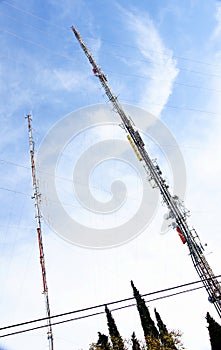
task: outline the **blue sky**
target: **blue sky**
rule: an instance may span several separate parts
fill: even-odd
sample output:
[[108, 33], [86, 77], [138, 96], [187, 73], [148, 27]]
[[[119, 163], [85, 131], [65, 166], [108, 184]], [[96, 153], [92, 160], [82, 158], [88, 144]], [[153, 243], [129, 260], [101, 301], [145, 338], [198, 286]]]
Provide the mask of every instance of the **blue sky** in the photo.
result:
[[[45, 316], [34, 216], [27, 127], [24, 115], [32, 112], [36, 151], [51, 128], [65, 116], [75, 110], [80, 119], [82, 108], [107, 102], [103, 92], [70, 28], [73, 24], [79, 31], [108, 78], [109, 84], [121, 102], [142, 108], [158, 117], [175, 137], [185, 160], [187, 177], [186, 205], [191, 211], [190, 223], [197, 229], [202, 241], [208, 243], [208, 259], [215, 273], [219, 274], [220, 259], [219, 250], [221, 245], [219, 215], [221, 162], [219, 158], [221, 125], [220, 120], [221, 105], [220, 72], [221, 44], [221, 3], [217, 1], [188, 0], [181, 2], [177, 0], [147, 2], [143, 1], [79, 1], [63, 0], [31, 1], [24, 3], [16, 1], [0, 1], [0, 39], [1, 45], [0, 60], [1, 94], [0, 117], [1, 176], [0, 193], [2, 203], [0, 217], [1, 234], [0, 275], [1, 324], [6, 325]], [[45, 218], [43, 233], [51, 310], [52, 315], [131, 296], [130, 280], [132, 279], [142, 294], [198, 279], [187, 250], [178, 240], [174, 231], [159, 235], [165, 210], [159, 203], [158, 210], [146, 230], [134, 240], [116, 248], [105, 250], [95, 250], [85, 249], [68, 243], [55, 234], [48, 223], [53, 217]], [[184, 345], [189, 349], [207, 350], [209, 346], [205, 317], [207, 310], [218, 321], [215, 310], [207, 301], [207, 293], [201, 290], [149, 304], [151, 313], [155, 306], [170, 329], [182, 329]], [[86, 349], [89, 343], [97, 340], [97, 331], [108, 333], [104, 315], [54, 327], [55, 349]], [[118, 180], [122, 170], [122, 179], [128, 187], [126, 211], [136, 210], [135, 195], [141, 189], [135, 173], [114, 165], [113, 159], [105, 179], [103, 167], [92, 179], [92, 192], [102, 202], [110, 192], [110, 182], [115, 176]], [[47, 349], [46, 330], [41, 330], [20, 335], [2, 338], [1, 344], [8, 350], [21, 349]], [[140, 338], [142, 334], [136, 310], [129, 308], [114, 314], [120, 331], [125, 338], [129, 338], [134, 330]], [[121, 128], [110, 129], [89, 130], [82, 140], [95, 143], [106, 138], [124, 138]], [[62, 154], [66, 168], [58, 167], [59, 175], [66, 171], [71, 184], [73, 164], [82, 148], [73, 142], [71, 152]], [[147, 139], [152, 157], [159, 156], [168, 178], [172, 182], [168, 164], [152, 141]], [[63, 201], [70, 198], [69, 187], [60, 182], [59, 189]], [[121, 212], [114, 225], [120, 220], [127, 220], [127, 215]], [[146, 122], [137, 116], [131, 116], [138, 124]], [[169, 152], [171, 146], [162, 141], [164, 150]], [[43, 198], [43, 205], [50, 205], [51, 198]], [[81, 206], [71, 207], [76, 208], [77, 215], [81, 215]]]

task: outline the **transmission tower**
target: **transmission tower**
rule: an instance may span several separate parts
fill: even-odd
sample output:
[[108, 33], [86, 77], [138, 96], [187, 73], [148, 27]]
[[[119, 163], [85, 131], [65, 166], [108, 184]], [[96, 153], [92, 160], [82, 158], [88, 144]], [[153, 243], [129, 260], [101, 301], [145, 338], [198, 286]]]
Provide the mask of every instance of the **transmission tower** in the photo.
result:
[[47, 282], [46, 277], [46, 272], [44, 255], [43, 246], [42, 235], [41, 224], [40, 201], [40, 195], [37, 182], [36, 173], [34, 154], [35, 150], [34, 147], [34, 143], [32, 134], [31, 119], [31, 114], [26, 116], [28, 123], [29, 144], [30, 150], [31, 168], [32, 176], [33, 192], [33, 196], [35, 208], [35, 216], [37, 223], [37, 231], [38, 243], [39, 247], [40, 261], [42, 276], [43, 288], [43, 292], [45, 299], [46, 312], [48, 328], [47, 326], [47, 336], [49, 343], [49, 350], [54, 350], [53, 339], [50, 310]]
[[115, 112], [120, 116], [122, 123], [121, 123], [127, 135], [127, 137], [133, 149], [139, 160], [143, 162], [144, 167], [148, 175], [148, 179], [152, 187], [158, 188], [164, 202], [168, 209], [168, 213], [167, 218], [171, 218], [173, 221], [172, 226], [177, 232], [181, 239], [183, 244], [187, 244], [194, 266], [203, 284], [209, 295], [208, 300], [213, 303], [220, 317], [221, 317], [221, 287], [206, 259], [203, 253], [204, 249], [201, 243], [198, 235], [194, 228], [190, 229], [187, 219], [188, 212], [185, 208], [183, 203], [177, 195], [171, 195], [168, 188], [169, 188], [165, 180], [162, 176], [162, 172], [156, 160], [152, 160], [149, 155], [144, 146], [145, 146], [140, 134], [132, 124], [130, 119], [127, 116], [117, 98], [110, 89], [105, 75], [95, 61], [93, 57], [76, 29], [72, 26], [71, 28], [80, 45], [92, 66], [94, 75], [98, 78], [108, 98], [112, 105]]

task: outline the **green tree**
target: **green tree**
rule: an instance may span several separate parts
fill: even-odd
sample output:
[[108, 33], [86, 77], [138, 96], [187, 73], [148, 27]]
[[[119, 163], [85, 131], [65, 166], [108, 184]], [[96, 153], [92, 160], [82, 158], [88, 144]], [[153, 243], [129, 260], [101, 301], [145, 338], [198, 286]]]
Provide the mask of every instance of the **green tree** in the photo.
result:
[[98, 340], [96, 346], [97, 344], [97, 349], [102, 350], [111, 350], [111, 348], [108, 338], [109, 337], [105, 335], [100, 333], [99, 331], [98, 334]]
[[154, 310], [157, 322], [157, 324], [159, 331], [159, 335], [161, 342], [162, 345], [166, 348], [168, 348], [172, 350], [177, 350], [177, 348], [175, 345], [174, 340], [171, 333], [169, 333], [166, 326], [163, 322], [160, 315], [155, 308]]
[[132, 350], [141, 350], [139, 341], [138, 341], [136, 337], [135, 332], [133, 332], [132, 335], [131, 339], [132, 343]]
[[107, 306], [105, 306], [105, 310], [107, 319], [107, 322], [109, 333], [113, 347], [113, 350], [124, 350], [124, 343], [122, 338], [119, 332], [115, 323], [115, 321], [110, 311]]
[[208, 323], [208, 329], [210, 337], [211, 349], [214, 350], [220, 350], [221, 348], [221, 326], [212, 318], [208, 312], [207, 311], [206, 319]]
[[169, 332], [168, 335], [164, 335], [163, 338], [163, 342], [164, 344], [167, 343], [167, 346], [163, 345], [160, 339], [153, 338], [149, 336], [147, 337], [148, 345], [143, 349], [154, 350], [174, 350], [174, 345], [170, 346], [168, 339], [173, 339], [173, 344], [176, 344], [177, 348], [177, 350], [183, 350], [185, 349], [180, 339], [181, 335], [179, 332]]
[[148, 308], [146, 305], [145, 301], [141, 296], [139, 292], [132, 281], [131, 280], [131, 285], [133, 289], [133, 294], [136, 300], [138, 312], [139, 312], [141, 323], [143, 330], [145, 339], [147, 342], [147, 346], [148, 344], [148, 338], [159, 339], [159, 333], [156, 327], [154, 322], [151, 318]]
[[[174, 348], [175, 347], [170, 347], [170, 345], [165, 346], [161, 343], [160, 339], [157, 339], [149, 336], [148, 335], [147, 340], [144, 344], [143, 340], [139, 341], [136, 338], [135, 333], [133, 333], [132, 336], [131, 340], [125, 341], [124, 342], [124, 350], [173, 350]], [[100, 342], [94, 343], [91, 344], [89, 350], [102, 350], [106, 349], [111, 350], [117, 350], [122, 349], [122, 344], [115, 343], [115, 345], [114, 346], [109, 344], [108, 341], [108, 337], [106, 336], [101, 335], [103, 340], [106, 342], [104, 344], [103, 342], [103, 348]], [[177, 345], [177, 350], [182, 350], [186, 349], [184, 348], [180, 338], [181, 338], [181, 334], [178, 332], [169, 332], [168, 335], [163, 336], [167, 339], [168, 336], [173, 338], [173, 343]], [[105, 348], [104, 346], [109, 346], [109, 348], [107, 347]], [[147, 346], [147, 342], [148, 340], [148, 344]]]

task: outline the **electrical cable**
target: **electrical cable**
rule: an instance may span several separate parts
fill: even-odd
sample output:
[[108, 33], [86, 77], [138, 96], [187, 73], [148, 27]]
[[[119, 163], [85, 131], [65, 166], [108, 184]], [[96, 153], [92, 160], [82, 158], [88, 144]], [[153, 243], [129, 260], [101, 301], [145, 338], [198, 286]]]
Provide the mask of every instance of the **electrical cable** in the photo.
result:
[[[11, 31], [9, 31], [0, 28], [0, 30], [1, 30], [10, 35], [14, 36], [19, 39], [29, 43], [33, 45], [52, 52], [52, 50], [45, 46], [41, 44], [35, 42], [29, 39], [27, 39]], [[189, 84], [182, 82], [176, 82], [175, 80], [174, 85], [175, 85], [193, 88], [197, 89], [201, 89], [215, 92], [220, 93], [221, 93], [221, 90], [214, 89], [202, 86], [195, 85]], [[146, 79], [146, 77], [136, 74], [131, 74], [119, 72], [115, 72], [108, 70], [106, 70], [108, 74], [108, 72], [115, 75], [122, 75], [126, 76], [139, 78], [142, 79]], [[57, 56], [59, 56], [73, 62], [75, 60], [70, 56], [69, 56], [53, 51], [53, 54]], [[165, 80], [161, 80], [158, 82], [165, 82]], [[152, 78], [149, 80], [158, 80]], [[219, 78], [221, 78], [220, 75]]]
[[[68, 30], [70, 29], [53, 23], [45, 18], [42, 17], [35, 14], [34, 13], [18, 7], [13, 4], [9, 3], [8, 1], [4, 1], [4, 5], [6, 5], [15, 9], [17, 9], [16, 10], [40, 20], [47, 23], [52, 26], [60, 30], [70, 31]], [[174, 55], [173, 58], [176, 58], [185, 60], [210, 66], [216, 67], [220, 67], [220, 65], [216, 65], [211, 63], [202, 61], [200, 60], [196, 60], [182, 56]], [[101, 38], [100, 40], [105, 43], [106, 41], [108, 44], [112, 44], [118, 46], [123, 46], [127, 47], [136, 48], [135, 46], [129, 44], [123, 43], [114, 42], [110, 40], [103, 39]], [[165, 56], [167, 56], [167, 53], [161, 51], [151, 50], [149, 51], [161, 54], [164, 53]]]
[[[154, 53], [163, 54], [172, 58], [185, 60], [200, 64], [202, 64], [215, 67], [220, 67], [220, 65], [216, 65], [208, 62], [204, 62], [200, 60], [197, 60], [181, 56], [175, 55], [172, 56], [163, 51], [149, 50], [149, 51]], [[123, 46], [133, 48], [137, 48], [136, 46], [128, 44], [122, 43], [118, 43], [104, 39], [101, 39], [101, 41], [105, 42], [110, 43], [116, 46]]]
[[[7, 29], [0, 28], [1, 31], [6, 33], [17, 38], [18, 39], [28, 43], [32, 45], [36, 46], [49, 52], [50, 54], [52, 51], [50, 48], [49, 48], [41, 44], [29, 39], [24, 38], [23, 36], [19, 35], [18, 34], [11, 31], [5, 30]], [[74, 58], [72, 58], [69, 56], [64, 55], [55, 51], [53, 51], [53, 56], [54, 55], [64, 58], [73, 62], [74, 62]]]
[[21, 195], [29, 196], [29, 194], [27, 193], [15, 190], [4, 187], [0, 187], [0, 190], [6, 191], [18, 194], [23, 194]]
[[[215, 77], [221, 79], [221, 75], [211, 73], [202, 71], [198, 71], [194, 70], [184, 67], [176, 66], [176, 68], [182, 71], [190, 72], [196, 74], [202, 75]], [[124, 59], [128, 59], [128, 60], [132, 58], [132, 56], [125, 55], [123, 56], [118, 53], [114, 56], [117, 58]], [[148, 59], [146, 59], [138, 57], [137, 59], [136, 57], [136, 61], [141, 62], [149, 62]]]
[[[106, 305], [110, 306], [116, 304], [134, 299], [134, 297], [127, 298], [102, 304], [85, 308], [64, 313], [56, 315], [50, 316], [50, 320], [56, 318], [66, 316], [73, 314], [98, 308], [103, 307]], [[180, 288], [204, 282], [199, 280], [197, 281], [191, 282], [160, 290], [140, 295], [143, 297], [153, 295]], [[204, 286], [194, 288], [158, 297], [150, 300], [146, 300], [145, 302], [151, 302], [182, 294], [204, 288]], [[19, 324], [15, 324], [0, 328], [0, 331], [26, 325], [31, 324], [42, 321], [48, 320], [48, 317], [37, 319], [20, 323]], [[95, 313], [65, 320], [51, 323], [52, 326], [81, 319], [105, 313], [103, 311], [101, 312]], [[31, 328], [27, 329], [5, 334], [0, 336], [0, 338], [8, 336], [22, 333], [46, 327], [49, 325], [44, 325], [38, 326]], [[137, 304], [130, 304], [121, 307], [112, 309], [112, 311], [115, 311], [134, 306]], [[218, 279], [221, 275], [213, 277]]]
[[61, 26], [55, 25], [57, 24], [52, 23], [48, 20], [35, 14], [34, 13], [23, 9], [18, 7], [13, 4], [10, 3], [6, 1], [4, 1], [4, 4], [12, 8], [16, 9], [16, 10], [25, 14], [33, 17], [37, 19], [47, 23], [60, 30], [64, 30], [69, 31], [69, 29]]
[[[47, 50], [52, 51], [47, 47], [41, 44], [41, 45], [33, 41], [28, 40], [23, 37], [17, 35], [16, 33], [7, 31], [4, 28], [4, 31], [8, 34], [15, 36], [20, 39], [28, 42], [34, 45], [39, 46]], [[213, 89], [201, 86], [193, 85], [184, 83], [174, 82], [175, 85], [179, 85], [187, 87], [195, 88], [200, 89], [205, 89], [210, 91], [214, 91], [220, 93], [221, 93], [221, 90]], [[112, 74], [129, 76], [144, 79], [146, 78], [140, 75], [116, 72], [114, 72], [106, 70], [108, 74], [108, 72]], [[213, 74], [201, 72], [194, 71], [187, 69], [179, 67], [176, 67], [180, 70], [185, 70], [190, 72], [197, 73], [202, 75], [213, 76], [219, 78], [221, 78], [221, 76]], [[68, 59], [66, 60], [74, 61], [73, 57], [58, 53], [54, 52], [53, 50], [53, 54]], [[43, 33], [44, 33], [44, 31], [28, 23], [24, 23], [24, 25], [30, 26], [30, 27]], [[8, 15], [4, 15], [13, 20], [19, 22], [19, 21]], [[147, 62], [147, 60], [142, 59], [144, 60], [138, 60], [143, 62]], [[127, 56], [123, 58], [131, 58]], [[162, 80], [162, 82], [164, 81], [166, 80]], [[153, 80], [155, 79], [150, 79]]]
[[[210, 88], [202, 86], [194, 85], [182, 82], [178, 82], [174, 81], [173, 84], [175, 85], [187, 87], [199, 89], [202, 89], [219, 93], [221, 93], [221, 90]], [[141, 79], [146, 79], [146, 76], [137, 74], [133, 74], [118, 72], [116, 72], [106, 69], [106, 72], [115, 75], [121, 75], [131, 77], [135, 77]], [[149, 78], [148, 76], [149, 81], [157, 81], [160, 83], [162, 83], [166, 81], [167, 80], [159, 80], [155, 78]]]
[[[199, 286], [201, 287], [198, 287], [186, 290], [171, 294], [160, 297], [154, 298], [155, 299], [145, 300], [146, 303], [148, 303], [162, 299], [163, 299], [174, 296], [189, 292], [204, 288], [204, 286]], [[117, 308], [112, 309], [111, 312], [134, 306], [136, 306], [135, 302], [134, 304], [131, 304]]]
[[[149, 105], [154, 105], [162, 107], [165, 109], [169, 109], [169, 108], [173, 109], [184, 110], [192, 112], [196, 112], [201, 113], [215, 115], [220, 116], [220, 112], [208, 111], [195, 108], [190, 107], [176, 106], [167, 104], [165, 105], [157, 103], [150, 102]], [[122, 99], [122, 103], [139, 103], [139, 101], [132, 100], [128, 100]]]
[[[183, 107], [170, 105], [166, 104], [165, 107], [164, 105], [151, 102], [150, 105], [154, 105], [161, 106], [165, 109], [169, 108], [174, 109], [178, 109], [185, 110], [193, 112], [198, 112], [208, 114], [216, 115], [220, 115], [220, 113], [209, 111], [199, 109], [190, 107]], [[9, 31], [0, 28], [0, 30], [1, 30], [6, 33], [26, 42], [30, 44], [41, 48], [46, 50], [50, 52], [52, 51], [47, 47], [41, 44], [35, 42], [29, 39], [27, 39], [11, 31]], [[176, 82], [173, 84], [187, 87], [203, 89], [211, 91], [216, 91], [214, 92], [220, 93], [220, 90], [208, 88], [205, 87], [188, 84]], [[62, 57], [68, 60], [73, 62], [75, 60], [69, 56], [58, 53], [53, 51], [54, 55]], [[128, 74], [125, 75], [132, 76], [134, 75]], [[122, 74], [120, 73], [114, 73], [117, 74]], [[144, 77], [139, 77], [142, 78]]]

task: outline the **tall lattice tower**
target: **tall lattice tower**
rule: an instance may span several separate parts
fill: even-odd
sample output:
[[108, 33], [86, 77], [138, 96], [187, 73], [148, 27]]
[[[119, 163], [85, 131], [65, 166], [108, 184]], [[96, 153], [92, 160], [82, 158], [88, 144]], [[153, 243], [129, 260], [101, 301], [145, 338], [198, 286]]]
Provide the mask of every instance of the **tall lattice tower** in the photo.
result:
[[173, 227], [177, 232], [183, 243], [187, 245], [195, 268], [209, 295], [209, 301], [213, 303], [220, 317], [221, 317], [221, 287], [206, 259], [204, 253], [204, 249], [201, 243], [198, 235], [194, 229], [190, 227], [187, 221], [187, 211], [177, 195], [172, 195], [169, 190], [169, 187], [162, 175], [162, 172], [156, 160], [152, 160], [145, 148], [145, 145], [138, 130], [134, 126], [124, 111], [117, 97], [113, 93], [109, 86], [106, 76], [96, 62], [76, 29], [72, 25], [71, 29], [92, 66], [93, 72], [100, 82], [107, 96], [113, 107], [113, 109], [119, 116], [121, 120], [121, 125], [125, 130], [128, 139], [139, 160], [143, 163], [145, 169], [148, 175], [148, 179], [152, 187], [158, 188], [162, 197], [164, 203], [168, 209], [168, 217], [173, 220]]

